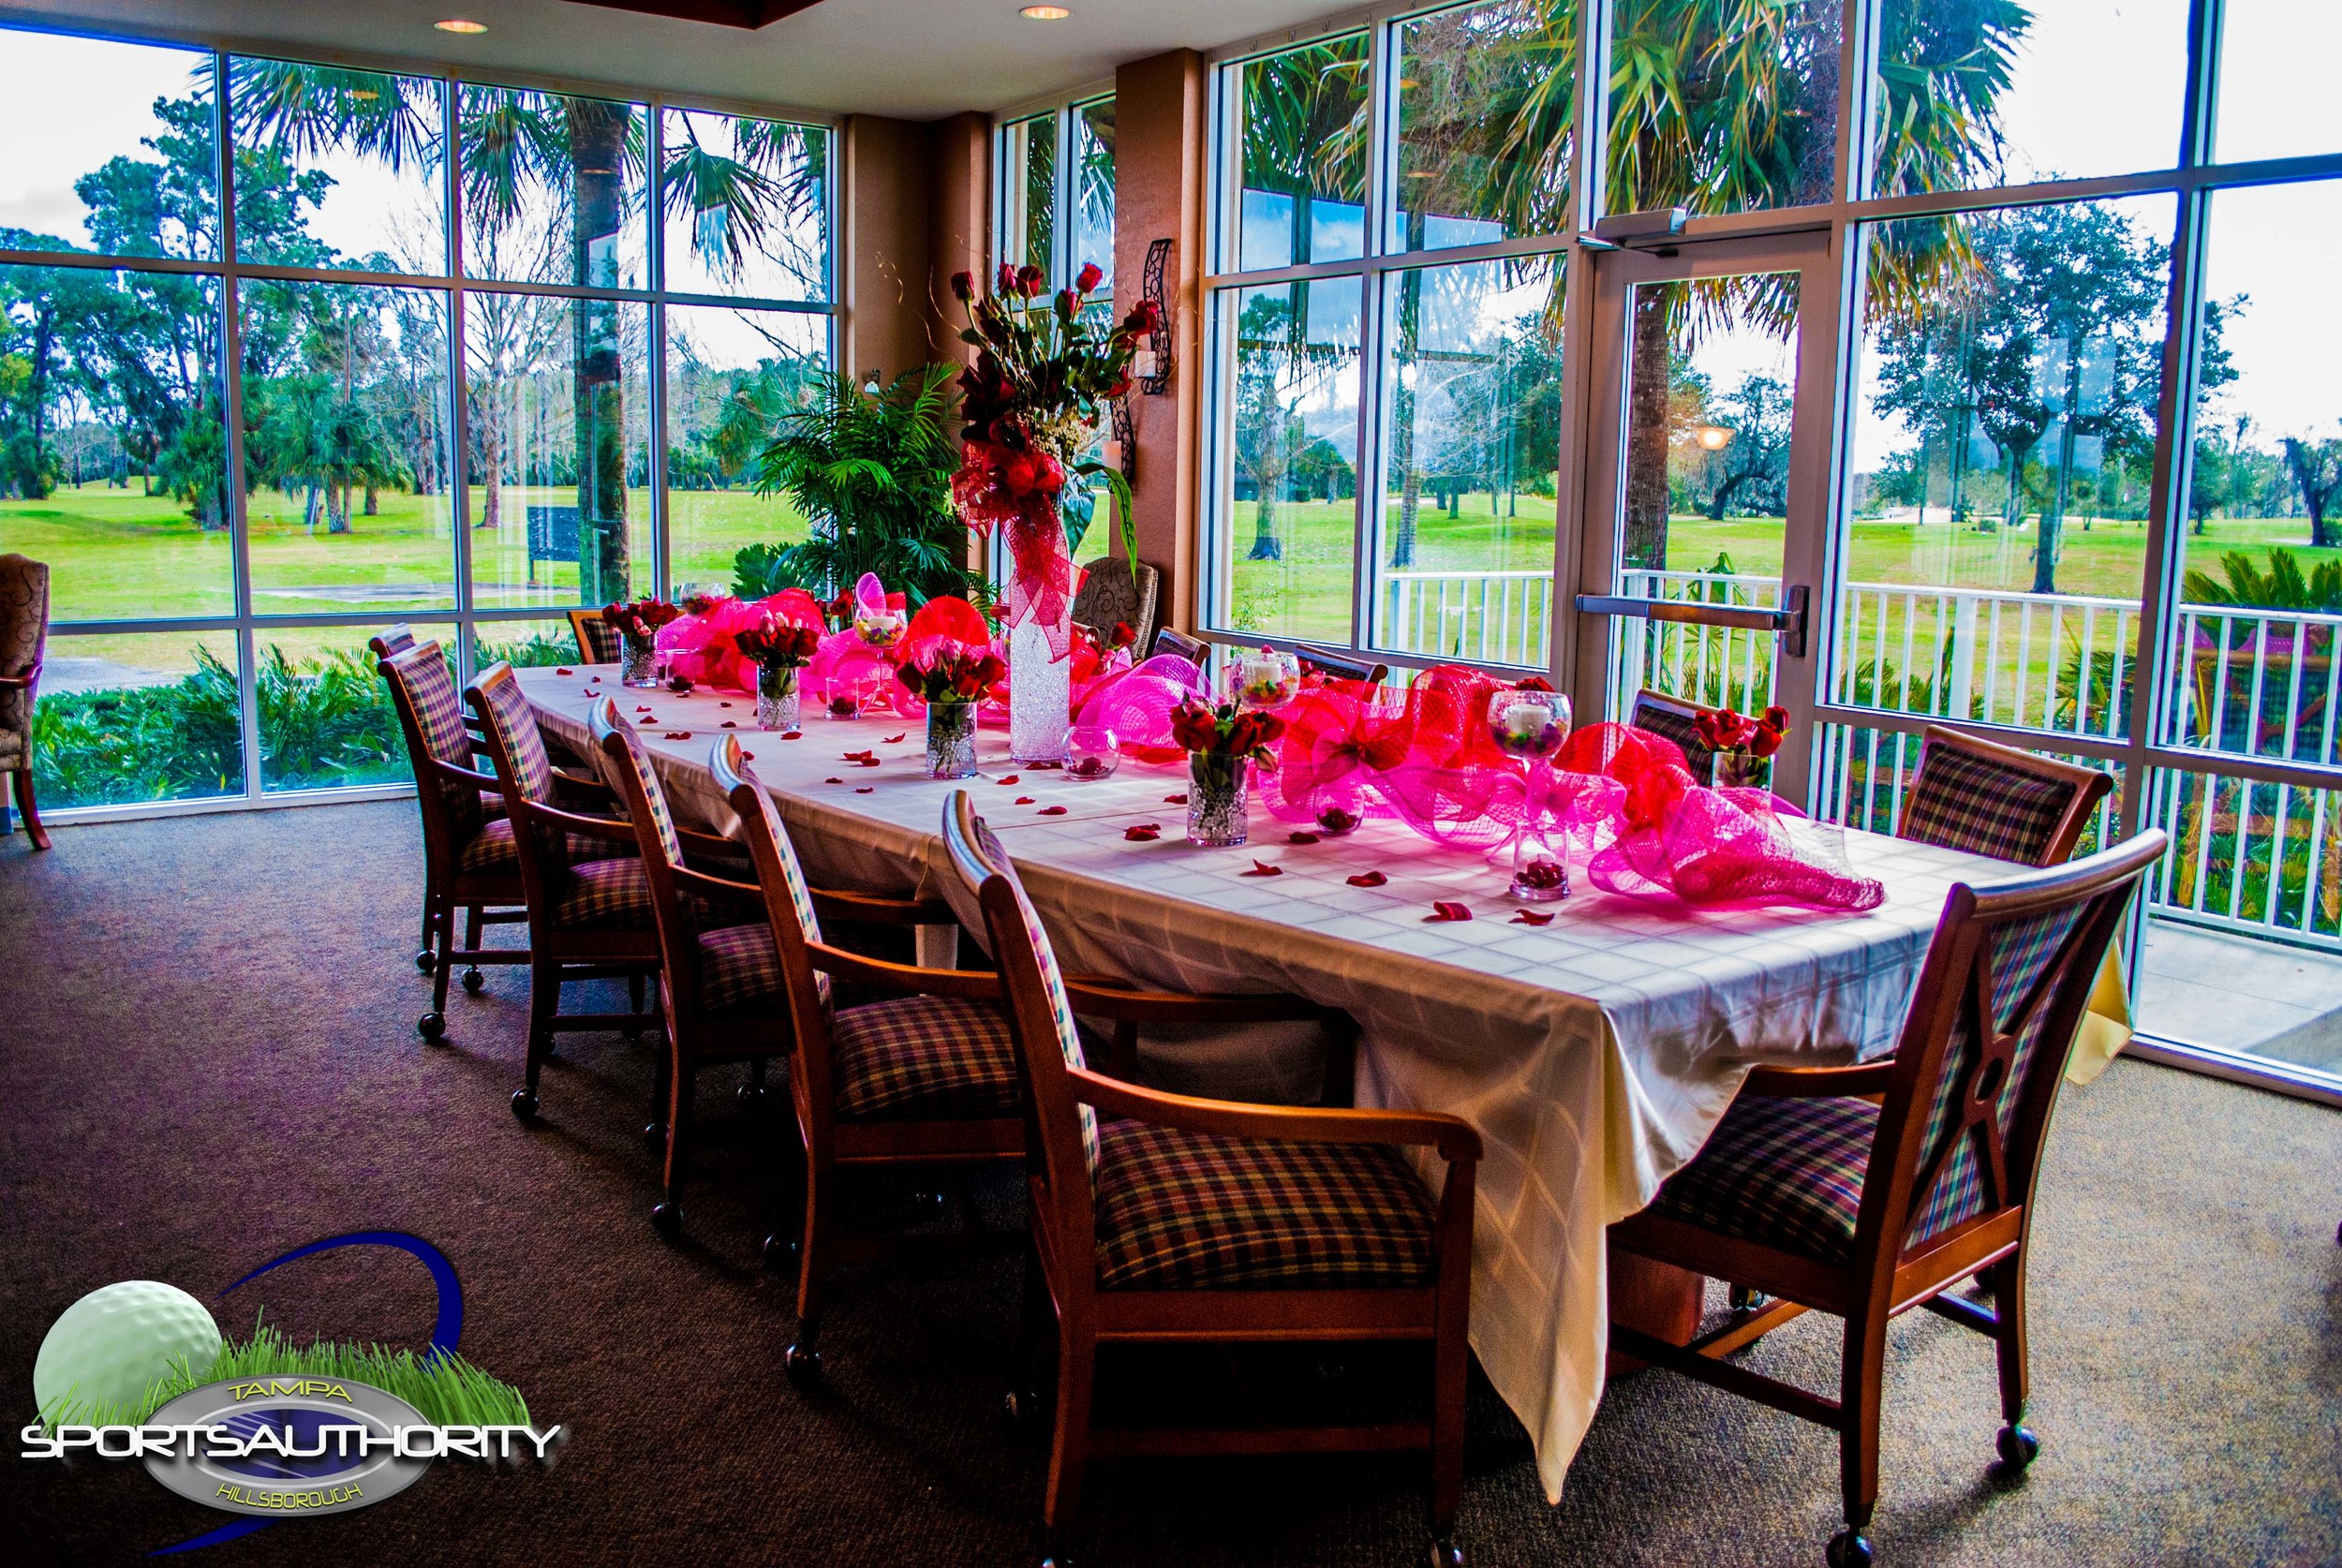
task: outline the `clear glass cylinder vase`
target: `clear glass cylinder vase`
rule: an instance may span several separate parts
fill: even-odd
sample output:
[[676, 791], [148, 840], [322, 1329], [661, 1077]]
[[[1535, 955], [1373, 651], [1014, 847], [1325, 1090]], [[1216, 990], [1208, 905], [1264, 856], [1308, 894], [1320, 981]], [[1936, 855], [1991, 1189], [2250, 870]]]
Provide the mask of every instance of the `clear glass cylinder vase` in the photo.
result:
[[1247, 843], [1249, 828], [1249, 758], [1216, 753], [1190, 752], [1189, 757], [1190, 780], [1187, 836], [1190, 843], [1208, 847], [1233, 847]]
[[927, 708], [926, 758], [931, 777], [941, 779], [956, 779], [973, 777], [977, 771], [975, 747], [976, 729], [976, 706], [968, 703], [931, 703]]
[[622, 637], [620, 654], [621, 685], [626, 688], [655, 688], [660, 684], [657, 670], [657, 652], [655, 643], [649, 640]]
[[1758, 757], [1750, 749], [1742, 747], [1717, 751], [1712, 755], [1712, 786], [1718, 789], [1734, 788], [1770, 791], [1773, 758]]
[[799, 728], [801, 703], [799, 685], [800, 668], [793, 666], [759, 667], [757, 691], [757, 719], [761, 730], [784, 732]]
[[[1070, 658], [1053, 658], [1047, 628], [1036, 617], [1028, 619], [1009, 633], [1010, 746], [1012, 762], [1027, 767], [1055, 765], [1063, 762], [1066, 735], [1070, 726]], [[1062, 629], [1070, 632], [1070, 611]]]

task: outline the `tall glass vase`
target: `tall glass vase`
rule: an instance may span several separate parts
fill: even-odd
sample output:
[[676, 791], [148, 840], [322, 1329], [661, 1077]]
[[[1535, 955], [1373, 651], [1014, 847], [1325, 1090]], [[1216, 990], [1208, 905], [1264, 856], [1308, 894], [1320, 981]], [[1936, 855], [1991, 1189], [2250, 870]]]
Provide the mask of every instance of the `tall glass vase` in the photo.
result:
[[1248, 837], [1249, 780], [1250, 758], [1221, 753], [1191, 752], [1187, 836], [1190, 842], [1204, 847], [1232, 847], [1246, 844]]
[[757, 716], [760, 728], [765, 731], [790, 731], [799, 727], [801, 705], [798, 666], [759, 666], [757, 691]]
[[[1063, 761], [1066, 736], [1070, 726], [1070, 657], [1053, 657], [1050, 631], [1035, 614], [1009, 632], [1010, 745], [1012, 762], [1027, 767], [1057, 765]], [[1058, 628], [1057, 645], [1070, 649], [1070, 605]]]
[[976, 707], [972, 703], [931, 703], [927, 708], [926, 758], [931, 777], [941, 779], [956, 779], [973, 777], [977, 772], [975, 746], [976, 734]]

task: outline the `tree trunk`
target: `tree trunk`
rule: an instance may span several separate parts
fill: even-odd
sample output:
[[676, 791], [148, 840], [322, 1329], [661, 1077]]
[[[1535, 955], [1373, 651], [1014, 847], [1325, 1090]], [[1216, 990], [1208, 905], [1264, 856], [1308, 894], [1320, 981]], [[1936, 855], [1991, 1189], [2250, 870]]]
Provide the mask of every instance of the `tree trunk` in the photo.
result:
[[1276, 535], [1275, 508], [1271, 485], [1264, 482], [1260, 487], [1257, 498], [1255, 538], [1247, 558], [1254, 560], [1282, 560], [1282, 546]]
[[1401, 505], [1393, 540], [1391, 570], [1410, 570], [1416, 565], [1418, 520], [1421, 496], [1420, 472], [1415, 459], [1415, 392], [1402, 382], [1393, 392], [1393, 427], [1390, 438], [1391, 462], [1399, 470], [1401, 486]]
[[373, 517], [379, 515], [378, 496], [378, 486], [372, 482], [367, 482], [363, 488], [363, 515]]
[[326, 488], [326, 506], [329, 535], [347, 535], [351, 531], [349, 517], [349, 486], [343, 482], [334, 482]]
[[[581, 603], [607, 603], [630, 598], [630, 565], [627, 530], [625, 413], [618, 305], [614, 302], [587, 300], [572, 303], [573, 408], [581, 541]], [[623, 106], [581, 97], [565, 100], [569, 143], [574, 178], [573, 277], [581, 285], [610, 287], [617, 284], [616, 247], [621, 223], [625, 142], [631, 111]]]
[[1638, 288], [1634, 299], [1630, 362], [1631, 381], [1623, 548], [1621, 564], [1623, 568], [1659, 570], [1667, 566], [1669, 501], [1668, 477], [1671, 339], [1668, 306], [1678, 285]]

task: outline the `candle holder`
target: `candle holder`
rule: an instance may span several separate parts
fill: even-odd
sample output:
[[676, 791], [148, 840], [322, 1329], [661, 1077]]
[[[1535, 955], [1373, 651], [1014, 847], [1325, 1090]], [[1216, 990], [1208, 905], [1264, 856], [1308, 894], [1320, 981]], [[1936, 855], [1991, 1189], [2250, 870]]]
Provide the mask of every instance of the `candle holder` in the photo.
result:
[[1297, 656], [1288, 651], [1262, 648], [1243, 651], [1232, 657], [1223, 672], [1223, 689], [1226, 700], [1249, 709], [1276, 708], [1293, 701], [1300, 689], [1300, 670]]
[[1564, 842], [1550, 837], [1545, 818], [1552, 759], [1565, 740], [1571, 727], [1572, 708], [1566, 696], [1532, 686], [1503, 688], [1490, 695], [1487, 710], [1488, 734], [1499, 752], [1519, 761], [1524, 770], [1523, 811], [1519, 827], [1491, 860], [1508, 872], [1510, 896], [1525, 902], [1547, 902], [1567, 897], [1571, 891]]
[[1094, 725], [1075, 725], [1068, 730], [1064, 745], [1064, 773], [1069, 779], [1078, 782], [1097, 782], [1112, 777], [1119, 763], [1119, 739], [1111, 729]]

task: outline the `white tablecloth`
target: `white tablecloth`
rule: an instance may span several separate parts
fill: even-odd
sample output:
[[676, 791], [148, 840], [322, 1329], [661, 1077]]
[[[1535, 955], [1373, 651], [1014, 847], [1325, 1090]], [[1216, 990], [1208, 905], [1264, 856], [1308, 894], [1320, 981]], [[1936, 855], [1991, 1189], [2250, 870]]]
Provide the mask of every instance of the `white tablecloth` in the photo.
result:
[[[600, 684], [633, 719], [687, 812], [729, 821], [704, 765], [722, 721], [736, 722], [815, 881], [872, 891], [934, 891], [941, 867], [940, 815], [951, 791], [970, 787], [1016, 864], [1067, 967], [1187, 991], [1285, 990], [1347, 1011], [1362, 1027], [1357, 1102], [1454, 1112], [1482, 1132], [1470, 1338], [1490, 1380], [1531, 1432], [1550, 1501], [1600, 1399], [1607, 1333], [1604, 1228], [1647, 1204], [1662, 1181], [1697, 1150], [1757, 1061], [1838, 1062], [1887, 1049], [1896, 1038], [1949, 885], [2008, 876], [2007, 864], [1860, 832], [1845, 835], [1853, 867], [1886, 883], [1886, 903], [1865, 916], [1792, 910], [1707, 911], [1656, 906], [1580, 887], [1545, 927], [1514, 924], [1502, 876], [1476, 855], [1439, 850], [1395, 823], [1370, 823], [1350, 837], [1293, 846], [1284, 828], [1255, 810], [1251, 847], [1203, 851], [1183, 841], [1185, 768], [1125, 764], [1113, 779], [1085, 784], [1045, 770], [1006, 786], [1005, 734], [981, 733], [983, 777], [956, 785], [925, 777], [921, 724], [890, 717], [842, 722], [808, 716], [798, 741], [753, 731], [753, 700], [729, 693], [625, 692], [606, 666]], [[584, 747], [588, 671], [522, 671], [521, 682], [552, 731]], [[1434, 898], [1469, 904], [1470, 923], [1429, 922]], [[1159, 841], [1127, 841], [1125, 826], [1159, 822]], [[1362, 890], [1345, 880], [1371, 868], [1388, 883]], [[862, 749], [877, 753], [876, 768], [844, 760]]]

